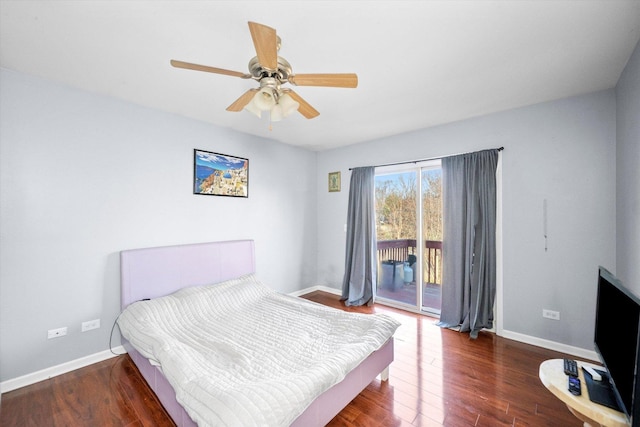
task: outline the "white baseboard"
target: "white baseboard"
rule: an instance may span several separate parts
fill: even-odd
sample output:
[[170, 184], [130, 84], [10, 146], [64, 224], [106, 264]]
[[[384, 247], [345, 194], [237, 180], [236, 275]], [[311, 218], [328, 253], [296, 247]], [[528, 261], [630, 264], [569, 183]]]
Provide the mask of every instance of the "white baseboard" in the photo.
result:
[[599, 359], [595, 351], [568, 345], [552, 341], [530, 336], [515, 332], [503, 330], [500, 334], [502, 337], [544, 348], [572, 355], [594, 361], [599, 362]]
[[67, 362], [16, 378], [4, 381], [0, 383], [0, 393], [4, 393], [45, 380], [81, 368], [103, 361], [116, 356], [114, 353], [122, 354], [127, 353], [123, 346], [113, 347], [113, 351], [107, 350], [77, 359]]
[[321, 291], [329, 293], [336, 295], [341, 295], [341, 290], [322, 285], [318, 285], [310, 287], [290, 293], [288, 294], [294, 296], [299, 296], [312, 292], [317, 291]]

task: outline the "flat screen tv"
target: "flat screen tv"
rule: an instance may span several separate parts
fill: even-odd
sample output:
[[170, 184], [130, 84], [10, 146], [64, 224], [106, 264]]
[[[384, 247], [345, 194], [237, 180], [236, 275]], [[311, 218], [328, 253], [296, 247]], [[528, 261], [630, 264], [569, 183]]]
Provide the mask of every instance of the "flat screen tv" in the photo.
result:
[[619, 407], [629, 419], [632, 426], [640, 426], [640, 383], [638, 376], [638, 369], [640, 358], [639, 351], [640, 299], [633, 294], [611, 273], [603, 267], [599, 267], [594, 343], [596, 352], [608, 372], [610, 386], [614, 394]]

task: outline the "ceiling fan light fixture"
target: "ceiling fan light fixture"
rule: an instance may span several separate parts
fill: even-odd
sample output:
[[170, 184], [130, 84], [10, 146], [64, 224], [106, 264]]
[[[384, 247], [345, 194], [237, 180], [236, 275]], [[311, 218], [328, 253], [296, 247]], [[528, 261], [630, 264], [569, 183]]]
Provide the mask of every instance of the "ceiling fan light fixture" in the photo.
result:
[[256, 106], [252, 100], [251, 102], [247, 103], [245, 107], [243, 108], [253, 114], [259, 118], [261, 118], [261, 116], [262, 110], [256, 107]]
[[285, 93], [279, 97], [279, 105], [282, 109], [283, 117], [287, 117], [294, 112], [297, 111], [300, 104], [291, 97], [288, 93]]
[[262, 87], [258, 93], [252, 98], [254, 99], [250, 102], [258, 109], [262, 111], [267, 111], [271, 110], [276, 103], [276, 95], [274, 89], [269, 87]]
[[278, 103], [274, 105], [270, 112], [271, 121], [275, 122], [279, 121], [288, 116], [298, 109], [299, 103], [292, 99], [289, 95], [285, 93], [278, 98]]
[[271, 122], [276, 122], [280, 121], [284, 118], [284, 114], [282, 106], [279, 104], [277, 104], [271, 109], [270, 114], [270, 118]]
[[290, 115], [297, 110], [300, 104], [296, 101], [287, 93], [281, 93], [277, 97], [277, 101], [275, 105], [271, 108], [270, 113], [270, 117], [272, 122], [280, 121], [284, 118]]

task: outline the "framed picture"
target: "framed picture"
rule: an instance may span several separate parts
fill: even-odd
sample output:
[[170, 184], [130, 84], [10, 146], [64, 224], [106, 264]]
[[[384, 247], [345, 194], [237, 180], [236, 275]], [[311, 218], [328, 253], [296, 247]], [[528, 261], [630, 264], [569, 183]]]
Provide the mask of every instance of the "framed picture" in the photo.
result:
[[194, 177], [193, 188], [194, 194], [219, 196], [240, 197], [248, 198], [248, 184], [249, 164], [248, 159], [217, 153], [194, 149]]
[[341, 176], [339, 171], [337, 172], [333, 172], [328, 174], [328, 188], [329, 192], [339, 192], [340, 190], [340, 182]]

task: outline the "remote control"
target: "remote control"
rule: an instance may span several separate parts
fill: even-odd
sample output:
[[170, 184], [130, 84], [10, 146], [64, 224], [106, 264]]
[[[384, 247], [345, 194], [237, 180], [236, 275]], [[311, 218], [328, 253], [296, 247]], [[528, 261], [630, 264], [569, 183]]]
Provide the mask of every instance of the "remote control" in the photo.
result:
[[577, 396], [581, 395], [581, 383], [579, 378], [571, 376], [569, 376], [568, 379], [568, 389], [572, 394]]
[[575, 360], [571, 359], [566, 359], [565, 357], [564, 362], [564, 373], [572, 377], [578, 377], [578, 368], [577, 363]]

